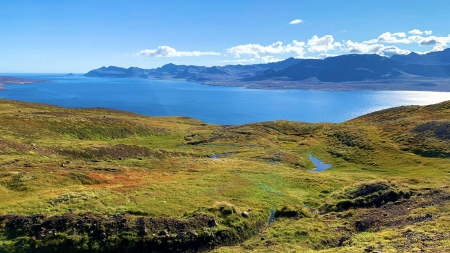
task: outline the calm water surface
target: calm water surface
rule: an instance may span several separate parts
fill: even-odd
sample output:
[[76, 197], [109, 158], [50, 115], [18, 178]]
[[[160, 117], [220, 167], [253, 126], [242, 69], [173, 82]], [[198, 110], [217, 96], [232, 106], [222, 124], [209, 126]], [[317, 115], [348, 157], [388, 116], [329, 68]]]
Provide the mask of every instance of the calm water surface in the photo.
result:
[[316, 157], [315, 157], [312, 155], [310, 155], [309, 159], [313, 162], [316, 167], [316, 168], [311, 171], [314, 172], [321, 172], [328, 169], [332, 167], [332, 165], [330, 164], [326, 164]]
[[183, 81], [161, 81], [127, 78], [123, 79], [115, 78], [91, 78], [78, 75], [72, 76], [57, 74], [3, 74], [18, 77], [52, 80], [51, 82], [23, 85], [5, 85], [6, 90], [0, 92], [0, 98], [45, 103], [68, 107], [103, 107], [124, 110], [152, 116], [189, 116], [212, 124], [238, 124], [285, 119], [286, 120], [308, 122], [342, 122], [361, 115], [378, 110], [401, 105], [425, 105], [450, 100], [450, 93], [446, 92], [385, 91], [324, 91], [302, 90], [259, 90], [236, 87], [215, 87]]

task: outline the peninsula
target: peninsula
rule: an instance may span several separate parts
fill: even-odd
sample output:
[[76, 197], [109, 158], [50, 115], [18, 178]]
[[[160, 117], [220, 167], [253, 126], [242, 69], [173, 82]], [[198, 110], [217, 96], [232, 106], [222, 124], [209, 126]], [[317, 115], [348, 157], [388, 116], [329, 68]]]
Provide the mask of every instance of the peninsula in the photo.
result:
[[3, 85], [10, 84], [30, 84], [40, 82], [44, 82], [44, 80], [36, 80], [23, 78], [19, 78], [7, 76], [0, 76], [0, 90], [4, 90], [5, 89], [3, 86]]

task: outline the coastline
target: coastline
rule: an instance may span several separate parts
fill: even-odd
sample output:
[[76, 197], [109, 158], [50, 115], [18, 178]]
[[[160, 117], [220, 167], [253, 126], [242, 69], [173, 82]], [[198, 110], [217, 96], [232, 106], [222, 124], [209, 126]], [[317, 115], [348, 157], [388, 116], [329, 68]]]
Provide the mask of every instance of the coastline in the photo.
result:
[[37, 80], [33, 79], [19, 78], [7, 76], [0, 76], [0, 92], [1, 90], [5, 90], [7, 89], [3, 86], [6, 85], [13, 85], [32, 84], [42, 82], [47, 82], [47, 80]]
[[152, 77], [148, 78], [134, 77], [113, 77], [91, 76], [86, 76], [93, 78], [132, 78], [148, 80], [175, 81], [185, 81], [209, 86], [236, 87], [241, 87], [247, 89], [274, 90], [317, 90], [354, 91], [361, 90], [384, 91], [419, 91], [442, 92], [450, 92], [450, 78], [431, 78], [409, 79], [402, 78], [396, 79], [391, 79], [380, 81], [359, 81], [337, 82], [323, 82], [311, 79], [299, 81], [277, 80], [273, 79], [260, 81], [219, 80], [221, 81], [213, 80], [203, 81], [190, 78], [172, 78], [168, 77], [164, 78], [156, 78]]
[[325, 82], [303, 81], [268, 80], [262, 81], [234, 82], [200, 82], [193, 80], [184, 80], [187, 81], [211, 86], [242, 87], [248, 89], [279, 90], [290, 90], [294, 89], [303, 90], [329, 90], [344, 91], [346, 90], [351, 91], [362, 90], [385, 91], [422, 91], [445, 92], [450, 92], [450, 79], [446, 78], [441, 79], [402, 80], [376, 81], [348, 82]]
[[[241, 87], [247, 89], [274, 90], [301, 90], [344, 91], [370, 90], [377, 91], [419, 91], [442, 92], [450, 92], [450, 78], [433, 78], [405, 79], [401, 78], [397, 79], [392, 79], [380, 81], [363, 81], [341, 82], [323, 82], [313, 79], [298, 81], [278, 80], [274, 79], [259, 81], [240, 81], [236, 80], [218, 81], [214, 80], [206, 81], [197, 80], [190, 78], [146, 78], [134, 77], [138, 79], [169, 81], [185, 81], [209, 86], [236, 87]], [[32, 84], [42, 82], [48, 82], [48, 80], [44, 80], [21, 78], [6, 76], [0, 76], [0, 90], [6, 90], [5, 85], [11, 85]], [[96, 78], [105, 78], [101, 77], [90, 76]], [[119, 79], [121, 77], [114, 77]]]

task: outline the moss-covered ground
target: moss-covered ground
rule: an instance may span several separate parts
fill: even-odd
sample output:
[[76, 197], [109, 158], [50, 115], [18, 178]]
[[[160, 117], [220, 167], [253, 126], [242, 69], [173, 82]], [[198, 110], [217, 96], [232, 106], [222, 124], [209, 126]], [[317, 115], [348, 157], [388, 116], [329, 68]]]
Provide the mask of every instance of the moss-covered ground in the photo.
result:
[[[72, 109], [0, 99], [0, 252], [51, 252], [69, 248], [74, 252], [118, 252], [122, 249], [131, 252], [199, 251], [234, 252], [450, 252], [450, 181], [450, 102], [421, 107], [413, 106], [389, 109], [367, 115], [339, 124], [324, 123], [314, 124], [280, 121], [234, 126], [211, 125], [186, 117], [149, 117], [106, 109]], [[319, 173], [311, 172], [315, 165], [308, 159], [311, 154], [332, 165], [331, 169]]]

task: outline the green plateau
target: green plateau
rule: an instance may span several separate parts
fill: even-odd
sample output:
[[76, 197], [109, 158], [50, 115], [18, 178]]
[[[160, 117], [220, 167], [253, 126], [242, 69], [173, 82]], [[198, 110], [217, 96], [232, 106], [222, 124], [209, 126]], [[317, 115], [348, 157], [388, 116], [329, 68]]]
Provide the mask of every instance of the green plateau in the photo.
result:
[[[207, 124], [187, 117], [151, 117], [108, 109], [71, 109], [47, 105], [6, 100], [0, 100], [0, 252], [234, 252], [450, 252], [450, 101], [427, 106], [407, 106], [388, 109], [368, 114], [343, 123], [310, 123], [279, 121], [233, 126]], [[314, 172], [315, 164], [308, 158], [312, 155], [333, 167], [322, 172]]]

